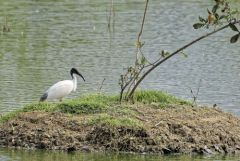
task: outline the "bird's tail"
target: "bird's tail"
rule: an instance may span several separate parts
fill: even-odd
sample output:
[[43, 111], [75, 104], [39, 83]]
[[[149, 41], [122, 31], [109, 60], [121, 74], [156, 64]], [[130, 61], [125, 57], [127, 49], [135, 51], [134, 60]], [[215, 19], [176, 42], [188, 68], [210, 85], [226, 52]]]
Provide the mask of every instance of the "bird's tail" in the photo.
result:
[[40, 102], [42, 102], [46, 100], [48, 96], [47, 92], [46, 94], [45, 92], [41, 97], [39, 101]]

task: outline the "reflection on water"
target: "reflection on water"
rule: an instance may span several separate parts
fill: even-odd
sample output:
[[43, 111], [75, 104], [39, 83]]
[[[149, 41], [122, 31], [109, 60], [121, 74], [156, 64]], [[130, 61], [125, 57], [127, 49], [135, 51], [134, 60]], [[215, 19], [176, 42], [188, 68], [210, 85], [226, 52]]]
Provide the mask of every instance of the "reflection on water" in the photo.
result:
[[196, 155], [175, 155], [163, 156], [158, 155], [128, 154], [124, 153], [118, 154], [110, 153], [86, 153], [76, 152], [74, 153], [43, 151], [38, 150], [34, 151], [30, 150], [26, 150], [2, 149], [0, 147], [0, 160], [3, 161], [8, 161], [12, 160], [17, 161], [67, 161], [95, 161], [93, 160], [102, 161], [170, 161], [168, 160], [175, 161], [193, 161], [191, 160], [198, 161], [202, 161], [202, 160], [206, 161], [219, 160], [217, 161], [224, 160], [234, 160], [240, 157], [238, 156], [210, 156], [204, 155], [206, 156]]

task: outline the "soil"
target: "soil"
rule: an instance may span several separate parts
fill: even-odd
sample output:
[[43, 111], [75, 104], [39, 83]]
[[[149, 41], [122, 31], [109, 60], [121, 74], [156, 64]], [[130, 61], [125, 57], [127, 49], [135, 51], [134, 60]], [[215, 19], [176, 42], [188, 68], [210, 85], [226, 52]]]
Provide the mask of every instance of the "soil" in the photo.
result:
[[13, 119], [5, 123], [0, 125], [0, 146], [44, 149], [55, 150], [74, 151], [78, 150], [83, 151], [104, 151], [150, 153], [168, 154], [171, 153], [198, 153], [202, 154], [229, 153], [240, 153], [240, 119], [228, 113], [223, 112], [217, 108], [195, 107], [188, 107], [182, 106], [159, 109], [144, 105], [137, 105], [130, 107], [138, 114], [134, 117], [143, 123], [143, 127], [134, 127], [120, 126], [116, 127], [104, 124], [98, 124], [92, 125], [87, 123], [90, 118], [98, 114], [84, 115], [71, 115], [58, 112], [28, 112], [22, 113]]

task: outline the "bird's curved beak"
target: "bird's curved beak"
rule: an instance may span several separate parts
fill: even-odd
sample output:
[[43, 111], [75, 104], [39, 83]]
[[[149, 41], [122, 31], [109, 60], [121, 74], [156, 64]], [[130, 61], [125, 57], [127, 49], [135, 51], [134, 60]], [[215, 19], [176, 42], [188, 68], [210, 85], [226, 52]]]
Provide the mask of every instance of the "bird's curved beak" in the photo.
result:
[[84, 77], [82, 75], [82, 73], [81, 75], [78, 71], [78, 73], [75, 74], [77, 74], [85, 81]]

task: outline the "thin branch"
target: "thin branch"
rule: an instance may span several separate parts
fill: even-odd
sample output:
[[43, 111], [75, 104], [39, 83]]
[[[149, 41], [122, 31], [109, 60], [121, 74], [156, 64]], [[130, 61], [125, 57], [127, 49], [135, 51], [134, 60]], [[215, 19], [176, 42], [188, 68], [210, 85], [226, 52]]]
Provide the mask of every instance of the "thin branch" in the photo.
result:
[[197, 98], [200, 90], [202, 78], [201, 80], [200, 78], [197, 91], [196, 95], [196, 99]]
[[[128, 96], [126, 97], [131, 98], [132, 98], [135, 91], [138, 86], [149, 73], [161, 64], [170, 58], [177, 54], [181, 51], [185, 49], [199, 41], [203, 39], [220, 31], [224, 29], [229, 27], [230, 25], [230, 23], [222, 27], [218, 28], [218, 29], [204, 35], [194, 40], [180, 48], [171, 54], [167, 56], [163, 59], [157, 63], [148, 70], [146, 71], [136, 83], [135, 85]], [[240, 19], [239, 21], [236, 21], [233, 23], [232, 24], [240, 23]]]
[[101, 83], [98, 90], [100, 91], [98, 92], [100, 92], [103, 86], [103, 84], [106, 79], [107, 78], [104, 78]]
[[145, 8], [144, 12], [144, 16], [143, 17], [140, 31], [138, 35], [137, 42], [137, 47], [136, 58], [136, 62], [135, 62], [137, 65], [138, 57], [138, 52], [139, 46], [138, 46], [140, 42], [140, 38], [142, 34], [143, 30], [143, 28], [145, 21], [146, 14], [149, 0], [146, 0]]
[[111, 25], [114, 33], [114, 26], [115, 22], [114, 18], [115, 14], [114, 9], [114, 5], [113, 0], [111, 0], [111, 3], [109, 11], [109, 15], [107, 15], [108, 23], [108, 29], [110, 33], [111, 31]]
[[[128, 87], [129, 86], [128, 90], [126, 94], [126, 97], [130, 91], [131, 87], [135, 81], [136, 79], [144, 68], [143, 66], [139, 71], [137, 75], [130, 78], [130, 80], [128, 80], [124, 86], [121, 86], [120, 99], [120, 103], [122, 100], [123, 92], [125, 91], [126, 87]], [[130, 83], [130, 86], [129, 85]]]
[[142, 34], [144, 24], [145, 20], [146, 13], [149, 0], [146, 1], [146, 2], [144, 14], [142, 22], [141, 29], [139, 33], [138, 37], [137, 41], [138, 40], [137, 42], [141, 41], [140, 40], [140, 38]]
[[131, 77], [131, 79], [127, 82], [126, 83], [124, 86], [121, 86], [120, 99], [120, 103], [122, 100], [123, 93], [127, 86], [131, 83], [134, 78], [135, 77]]
[[153, 62], [154, 63], [149, 62], [149, 64], [145, 66], [146, 68], [150, 66], [153, 66], [163, 58], [161, 56], [160, 58]]
[[[130, 84], [126, 93], [126, 96], [128, 95], [131, 89], [131, 88], [135, 82], [136, 79], [137, 81], [137, 79], [142, 71], [143, 71], [144, 67], [141, 67], [141, 68], [133, 78], [135, 79], [133, 79], [129, 82]], [[124, 98], [126, 99], [126, 97]]]
[[197, 91], [196, 94], [194, 93], [191, 87], [187, 87], [190, 89], [190, 93], [192, 94], [193, 102], [192, 100], [192, 105], [197, 105], [197, 101], [199, 92], [200, 91], [201, 83], [202, 79], [200, 79], [198, 85]]

